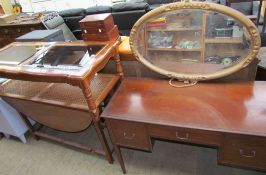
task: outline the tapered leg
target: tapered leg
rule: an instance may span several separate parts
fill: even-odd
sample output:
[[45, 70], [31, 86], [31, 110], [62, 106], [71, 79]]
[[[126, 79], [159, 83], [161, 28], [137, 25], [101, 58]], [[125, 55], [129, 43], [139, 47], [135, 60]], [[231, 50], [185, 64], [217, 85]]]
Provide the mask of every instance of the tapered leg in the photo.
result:
[[113, 143], [115, 153], [121, 168], [123, 173], [126, 174], [126, 170], [125, 166], [121, 152], [120, 147], [117, 146], [114, 140], [114, 137], [112, 131], [112, 127], [111, 127], [108, 119], [105, 120], [105, 121], [108, 131], [109, 134], [111, 139], [112, 145]]
[[126, 174], [126, 170], [125, 166], [121, 152], [120, 147], [119, 147], [116, 145], [114, 145], [114, 148], [116, 156], [120, 164], [120, 168], [121, 167], [123, 173]]
[[103, 131], [100, 125], [99, 121], [94, 121], [94, 125], [99, 139], [104, 150], [106, 158], [111, 165], [113, 163], [113, 159], [111, 153], [111, 152], [106, 139]]

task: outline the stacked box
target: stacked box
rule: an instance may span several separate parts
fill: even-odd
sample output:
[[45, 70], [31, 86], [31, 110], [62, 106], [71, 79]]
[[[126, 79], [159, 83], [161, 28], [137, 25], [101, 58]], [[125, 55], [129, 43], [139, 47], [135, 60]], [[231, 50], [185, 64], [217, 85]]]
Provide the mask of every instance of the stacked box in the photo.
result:
[[87, 16], [79, 22], [81, 27], [82, 35], [84, 41], [110, 41], [115, 40], [119, 37], [119, 33], [118, 29], [116, 25], [114, 25], [114, 21], [112, 15], [109, 13], [104, 13], [106, 14], [101, 14], [89, 15]]

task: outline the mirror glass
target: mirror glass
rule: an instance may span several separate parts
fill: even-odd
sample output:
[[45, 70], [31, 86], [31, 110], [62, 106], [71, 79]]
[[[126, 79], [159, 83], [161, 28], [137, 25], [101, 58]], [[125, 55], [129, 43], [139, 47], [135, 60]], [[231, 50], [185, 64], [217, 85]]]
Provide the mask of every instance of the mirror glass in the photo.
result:
[[155, 67], [166, 71], [188, 75], [196, 75], [194, 74], [206, 75], [219, 72], [234, 66], [247, 57], [252, 48], [251, 35], [243, 24], [236, 19], [221, 13], [213, 11], [200, 9], [191, 9], [187, 9], [168, 10], [158, 14], [152, 15], [150, 13], [148, 18], [143, 17], [142, 22], [137, 23], [136, 31], [131, 33], [131, 48], [136, 51], [134, 53], [141, 62], [145, 62], [152, 67]]

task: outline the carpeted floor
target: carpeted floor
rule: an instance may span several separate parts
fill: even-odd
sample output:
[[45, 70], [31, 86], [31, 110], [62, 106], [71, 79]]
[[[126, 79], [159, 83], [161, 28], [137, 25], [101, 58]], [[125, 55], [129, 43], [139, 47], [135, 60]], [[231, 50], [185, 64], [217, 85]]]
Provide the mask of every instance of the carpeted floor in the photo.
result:
[[[103, 157], [97, 155], [76, 151], [44, 140], [36, 141], [30, 136], [28, 136], [28, 144], [21, 144], [17, 139], [13, 138], [9, 140], [4, 138], [0, 141], [0, 175], [117, 175], [122, 174], [120, 167], [116, 159], [113, 165], [109, 164]], [[217, 165], [217, 151], [214, 149], [168, 142], [156, 141], [154, 147], [153, 153], [123, 149], [122, 150], [127, 170], [129, 175], [262, 175], [266, 173], [259, 172]], [[92, 127], [85, 132], [77, 135], [71, 134], [68, 136], [78, 140], [84, 143], [100, 147], [96, 134]], [[45, 128], [45, 132], [47, 132], [65, 137], [64, 134], [59, 134]]]

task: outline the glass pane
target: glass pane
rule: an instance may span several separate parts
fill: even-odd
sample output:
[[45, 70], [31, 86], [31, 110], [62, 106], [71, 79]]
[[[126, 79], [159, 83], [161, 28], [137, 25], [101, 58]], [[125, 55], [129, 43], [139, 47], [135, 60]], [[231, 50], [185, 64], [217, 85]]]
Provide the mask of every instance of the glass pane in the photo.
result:
[[90, 59], [91, 58], [95, 56], [103, 47], [102, 45], [97, 45], [95, 46], [57, 46], [53, 47], [45, 52], [44, 52], [37, 57], [31, 64], [31, 66], [40, 67], [50, 68], [71, 69], [79, 69], [79, 68], [84, 66]]
[[164, 12], [143, 22], [137, 32], [137, 38], [144, 38], [136, 40], [134, 45], [139, 54], [143, 56], [146, 60], [155, 66], [164, 69], [168, 71], [186, 74], [210, 74], [225, 69], [238, 63], [241, 59], [246, 58], [250, 49], [250, 36], [243, 25], [236, 20], [222, 14], [205, 10], [195, 9], [183, 9]]
[[39, 51], [44, 50], [50, 46], [48, 45], [14, 45], [0, 52], [0, 64], [18, 65], [19, 64], [31, 57]]

